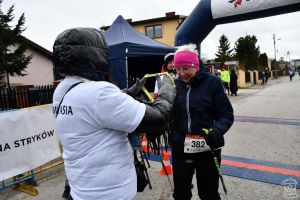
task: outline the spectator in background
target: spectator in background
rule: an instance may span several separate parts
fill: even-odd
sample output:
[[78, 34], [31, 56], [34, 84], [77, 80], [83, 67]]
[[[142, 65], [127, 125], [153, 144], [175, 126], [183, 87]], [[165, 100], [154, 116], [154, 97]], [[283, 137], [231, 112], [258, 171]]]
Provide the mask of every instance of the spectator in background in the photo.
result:
[[236, 96], [237, 96], [238, 86], [237, 81], [238, 77], [237, 74], [236, 74], [234, 69], [232, 69], [230, 75], [230, 86], [231, 96], [235, 95]]
[[261, 84], [262, 86], [265, 85], [265, 81], [266, 79], [265, 75], [265, 71], [262, 71], [262, 80]]
[[174, 53], [169, 53], [165, 55], [164, 59], [164, 63], [162, 69], [161, 73], [162, 72], [168, 72], [171, 76], [171, 77], [175, 78], [176, 76], [176, 70], [175, 70], [173, 62], [174, 58]]
[[[174, 53], [170, 53], [166, 54], [164, 58], [164, 62], [162, 67], [161, 72], [167, 72], [169, 73], [171, 77], [175, 79], [176, 77], [176, 70], [175, 70], [173, 62], [174, 58]], [[158, 89], [157, 80], [155, 83], [155, 87], [153, 96], [154, 100], [157, 96], [159, 91]], [[164, 76], [161, 76], [161, 80], [163, 77]]]
[[230, 75], [226, 67], [227, 66], [223, 66], [221, 69], [220, 77], [222, 81], [224, 88], [225, 94], [230, 95], [229, 89]]
[[264, 85], [266, 85], [268, 81], [268, 79], [271, 75], [268, 67], [266, 67], [264, 73], [265, 71], [265, 81]]
[[290, 83], [291, 82], [294, 75], [295, 74], [293, 70], [292, 69], [291, 67], [289, 70]]

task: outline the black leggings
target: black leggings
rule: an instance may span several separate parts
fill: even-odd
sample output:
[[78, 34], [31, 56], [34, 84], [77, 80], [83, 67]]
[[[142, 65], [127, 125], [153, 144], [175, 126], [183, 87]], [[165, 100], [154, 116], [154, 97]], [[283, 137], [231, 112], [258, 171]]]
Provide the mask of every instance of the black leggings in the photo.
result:
[[[220, 196], [218, 192], [219, 182], [219, 176], [211, 152], [188, 154], [182, 152], [174, 149], [172, 151], [172, 157], [174, 185], [174, 191], [173, 196], [175, 200], [190, 200], [192, 196], [191, 187], [193, 177], [195, 170], [196, 172], [198, 194], [201, 200], [220, 200]], [[221, 150], [217, 150], [216, 153], [219, 162], [219, 164], [221, 160], [220, 156], [221, 154]]]

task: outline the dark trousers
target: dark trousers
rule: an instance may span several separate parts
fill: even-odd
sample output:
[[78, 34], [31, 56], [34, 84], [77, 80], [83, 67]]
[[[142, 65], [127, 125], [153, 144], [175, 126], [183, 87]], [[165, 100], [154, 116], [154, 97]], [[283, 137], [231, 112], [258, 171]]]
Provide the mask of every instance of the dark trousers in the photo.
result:
[[64, 191], [62, 197], [68, 200], [73, 200], [73, 199], [70, 193], [71, 189], [69, 184], [68, 179], [67, 180], [66, 178]]
[[[201, 200], [220, 200], [220, 196], [218, 192], [219, 184], [219, 176], [211, 152], [200, 153], [190, 154], [183, 153], [183, 151], [179, 151], [173, 148], [172, 153], [173, 176], [174, 184], [174, 191], [173, 196], [175, 200], [190, 200], [192, 196], [191, 187], [193, 177], [195, 170], [196, 172], [197, 186], [198, 190], [198, 194]], [[217, 150], [216, 153], [219, 162], [219, 164], [221, 160], [220, 156], [221, 154], [221, 150]]]
[[265, 83], [264, 83], [266, 86], [268, 79], [268, 77], [265, 78]]
[[224, 87], [225, 92], [227, 92], [228, 96], [230, 92], [229, 91], [229, 86], [228, 82], [222, 82]]

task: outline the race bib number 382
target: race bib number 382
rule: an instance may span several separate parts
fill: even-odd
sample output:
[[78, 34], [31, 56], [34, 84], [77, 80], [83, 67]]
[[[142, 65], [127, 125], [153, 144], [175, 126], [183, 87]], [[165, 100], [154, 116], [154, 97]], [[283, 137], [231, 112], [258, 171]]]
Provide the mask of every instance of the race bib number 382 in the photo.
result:
[[197, 135], [187, 134], [185, 139], [184, 146], [184, 153], [198, 153], [203, 152], [210, 151], [210, 147], [207, 145], [205, 140], [203, 136]]

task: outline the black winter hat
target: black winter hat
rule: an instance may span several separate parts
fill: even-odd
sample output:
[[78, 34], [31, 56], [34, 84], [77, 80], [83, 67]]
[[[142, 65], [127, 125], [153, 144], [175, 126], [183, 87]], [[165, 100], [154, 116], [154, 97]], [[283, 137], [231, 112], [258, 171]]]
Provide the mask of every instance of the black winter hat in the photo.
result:
[[57, 72], [61, 73], [65, 75], [74, 75], [86, 78], [92, 80], [97, 81], [101, 81], [108, 80], [109, 75], [108, 52], [108, 46], [103, 34], [100, 30], [93, 28], [72, 28], [62, 32], [62, 33], [58, 35], [53, 46], [53, 64]]
[[174, 60], [174, 57], [175, 53], [169, 53], [165, 55], [164, 60], [164, 64], [168, 64], [169, 61]]
[[175, 53], [171, 53], [173, 52], [166, 54], [164, 58], [164, 62], [163, 67], [164, 67], [164, 71], [168, 71], [167, 67], [168, 63], [172, 60], [174, 60], [174, 57]]

